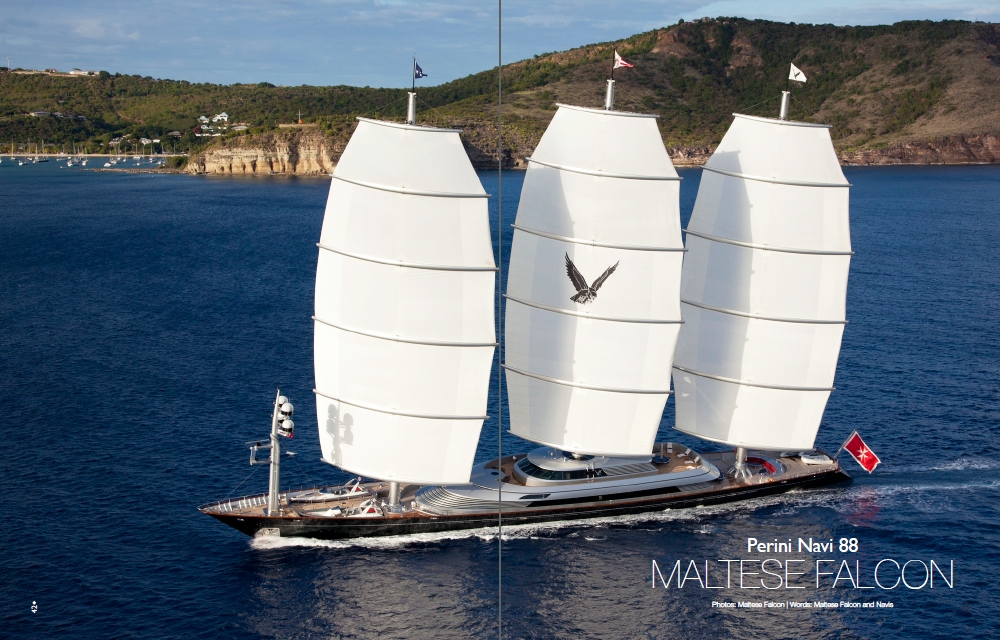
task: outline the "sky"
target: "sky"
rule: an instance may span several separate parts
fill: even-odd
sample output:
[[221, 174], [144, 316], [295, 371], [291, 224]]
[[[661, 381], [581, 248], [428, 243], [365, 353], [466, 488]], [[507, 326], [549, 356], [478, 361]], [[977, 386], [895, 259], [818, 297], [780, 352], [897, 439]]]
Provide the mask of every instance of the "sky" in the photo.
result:
[[[497, 66], [497, 1], [465, 0], [216, 0], [210, 3], [187, 0], [33, 0], [29, 1], [0, 0], [0, 65], [9, 55], [11, 67], [100, 70], [196, 82], [337, 85], [396, 87], [409, 86], [413, 54], [428, 75], [422, 85], [438, 84]], [[538, 54], [612, 40], [699, 17], [737, 16], [789, 22], [868, 25], [918, 19], [956, 19], [1000, 22], [1000, 0], [671, 0], [508, 0], [503, 3], [503, 59], [506, 64]]]

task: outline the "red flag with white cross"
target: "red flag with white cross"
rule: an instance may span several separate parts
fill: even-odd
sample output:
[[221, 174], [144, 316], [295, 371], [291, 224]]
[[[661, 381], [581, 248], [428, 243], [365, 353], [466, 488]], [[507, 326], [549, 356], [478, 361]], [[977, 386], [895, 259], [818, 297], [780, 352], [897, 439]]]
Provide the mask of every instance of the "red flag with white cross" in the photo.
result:
[[870, 473], [872, 473], [876, 466], [881, 462], [877, 455], [869, 448], [855, 430], [845, 442], [842, 448], [848, 451], [861, 467]]

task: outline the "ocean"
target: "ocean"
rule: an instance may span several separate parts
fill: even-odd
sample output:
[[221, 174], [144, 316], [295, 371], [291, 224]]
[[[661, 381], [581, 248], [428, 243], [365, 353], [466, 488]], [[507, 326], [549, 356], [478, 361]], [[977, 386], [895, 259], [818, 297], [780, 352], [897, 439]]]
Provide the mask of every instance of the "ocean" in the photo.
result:
[[[296, 405], [296, 435], [282, 464], [283, 486], [339, 483], [350, 477], [320, 460], [312, 392], [312, 305], [316, 250], [329, 180], [261, 177], [231, 178], [96, 173], [51, 163], [19, 167], [5, 157], [0, 165], [0, 392], [6, 444], [2, 462], [3, 579], [0, 588], [0, 635], [6, 638], [397, 638], [496, 638], [498, 574], [496, 530], [338, 542], [298, 540], [254, 541], [195, 510], [201, 502], [265, 491], [268, 471], [249, 467], [245, 442], [266, 436], [276, 386]], [[1000, 633], [1000, 329], [1000, 166], [845, 168], [852, 190], [852, 259], [843, 352], [817, 445], [832, 452], [856, 428], [883, 461], [870, 477], [844, 454], [840, 460], [855, 479], [852, 484], [716, 507], [554, 525], [505, 528], [503, 540], [503, 629], [505, 638], [809, 637], [828, 638], [995, 637]], [[504, 251], [508, 249], [523, 173], [504, 172]], [[697, 191], [700, 169], [681, 170], [682, 223], [687, 223]], [[715, 447], [674, 433], [672, 400], [664, 413], [660, 435], [707, 451]], [[485, 425], [477, 458], [495, 457], [497, 421]], [[748, 551], [751, 537], [763, 542], [789, 542], [794, 553]], [[504, 450], [511, 454], [531, 446], [505, 432]], [[496, 193], [497, 173], [482, 172], [486, 190]], [[832, 550], [800, 550], [801, 543], [830, 543]]]

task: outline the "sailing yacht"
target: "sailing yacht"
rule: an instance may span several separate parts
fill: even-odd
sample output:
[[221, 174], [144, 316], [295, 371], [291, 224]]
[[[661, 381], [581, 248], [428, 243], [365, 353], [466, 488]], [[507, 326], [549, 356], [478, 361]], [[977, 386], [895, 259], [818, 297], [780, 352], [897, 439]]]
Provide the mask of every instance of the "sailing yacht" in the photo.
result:
[[[787, 120], [787, 91], [779, 119], [738, 115], [705, 169], [684, 246], [679, 213], [679, 181], [653, 116], [614, 110], [614, 80], [609, 80], [605, 109], [560, 105], [528, 165], [514, 226], [505, 308], [504, 361], [511, 433], [540, 446], [533, 450], [473, 464], [486, 411], [489, 376], [497, 344], [494, 323], [495, 273], [485, 193], [454, 130], [418, 126], [412, 92], [406, 124], [361, 119], [333, 175], [318, 251], [315, 309], [316, 406], [323, 460], [360, 477], [346, 486], [279, 492], [276, 479], [281, 436], [292, 433], [292, 405], [281, 395], [276, 399], [271, 444], [251, 443], [254, 449], [271, 447], [272, 481], [269, 493], [202, 505], [200, 510], [248, 534], [334, 538], [377, 536], [493, 526], [500, 511], [506, 524], [519, 524], [623, 515], [731, 501], [850, 480], [834, 458], [813, 447], [832, 384], [844, 325], [850, 246], [847, 184], [834, 152], [827, 126]], [[701, 453], [680, 443], [655, 441], [667, 399], [675, 390], [676, 430], [733, 449]]]

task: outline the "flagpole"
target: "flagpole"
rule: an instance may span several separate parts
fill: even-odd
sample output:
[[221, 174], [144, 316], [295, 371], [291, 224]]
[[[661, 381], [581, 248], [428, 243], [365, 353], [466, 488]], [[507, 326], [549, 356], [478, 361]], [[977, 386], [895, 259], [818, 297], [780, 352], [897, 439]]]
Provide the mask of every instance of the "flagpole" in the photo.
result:
[[413, 60], [413, 67], [411, 75], [411, 92], [415, 92], [415, 77], [416, 69], [415, 54]]
[[858, 433], [855, 429], [842, 444], [835, 454], [834, 453], [833, 459], [836, 460], [839, 455], [844, 449], [847, 443]]

